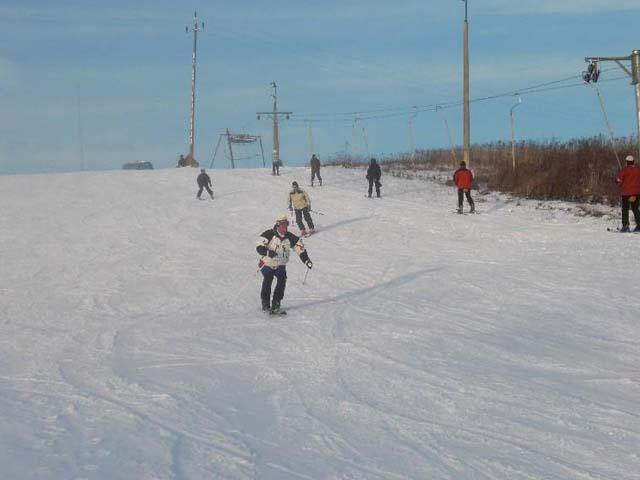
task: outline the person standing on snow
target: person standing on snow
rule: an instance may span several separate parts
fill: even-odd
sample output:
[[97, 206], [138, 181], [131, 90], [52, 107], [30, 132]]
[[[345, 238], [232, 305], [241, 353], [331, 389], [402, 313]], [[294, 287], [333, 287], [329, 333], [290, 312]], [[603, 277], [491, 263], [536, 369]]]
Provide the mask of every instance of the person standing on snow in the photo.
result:
[[307, 230], [302, 220], [303, 215], [309, 229], [308, 234], [313, 234], [315, 230], [313, 221], [310, 214], [311, 206], [310, 199], [307, 193], [299, 187], [298, 183], [295, 180], [292, 184], [292, 189], [289, 195], [288, 207], [290, 211], [294, 211], [295, 213], [296, 223], [299, 228], [302, 236], [307, 236]]
[[453, 176], [453, 180], [458, 190], [458, 206], [457, 213], [462, 214], [463, 212], [463, 196], [465, 196], [470, 206], [470, 213], [475, 213], [475, 205], [470, 192], [473, 181], [473, 175], [471, 171], [466, 168], [466, 162], [461, 160], [460, 167], [455, 172]]
[[321, 166], [320, 161], [315, 154], [313, 154], [310, 161], [311, 173], [311, 185], [313, 188], [314, 184], [314, 180], [317, 175], [317, 179], [318, 178], [320, 186], [322, 186], [322, 179], [320, 175], [320, 168]]
[[272, 175], [280, 175], [279, 169], [282, 164], [282, 163], [279, 159], [277, 160], [273, 160], [272, 163]]
[[616, 179], [621, 195], [622, 217], [622, 225], [621, 232], [629, 232], [629, 207], [633, 212], [636, 225], [634, 232], [640, 232], [640, 211], [639, 207], [640, 187], [640, 166], [635, 164], [633, 155], [628, 155], [625, 160], [627, 165], [617, 173]]
[[[262, 311], [268, 311], [272, 314], [286, 314], [286, 311], [281, 310], [281, 301], [284, 296], [287, 278], [286, 267], [292, 248], [307, 268], [311, 269], [313, 265], [300, 238], [288, 231], [289, 222], [286, 216], [281, 216], [276, 219], [274, 227], [261, 234], [256, 250], [261, 257], [258, 264], [263, 277], [261, 295]], [[274, 277], [278, 279], [271, 302], [271, 288]]]
[[197, 194], [197, 198], [201, 200], [201, 196], [203, 189], [206, 189], [210, 196], [213, 201], [214, 198], [213, 193], [210, 187], [212, 186], [211, 180], [209, 176], [205, 173], [205, 169], [201, 169], [199, 174], [197, 178], [197, 182], [199, 189]]
[[368, 190], [368, 197], [371, 198], [374, 184], [375, 184], [376, 192], [378, 199], [380, 196], [380, 188], [382, 185], [380, 182], [381, 175], [382, 173], [380, 167], [377, 163], [375, 158], [370, 159], [370, 164], [367, 170], [366, 177], [369, 183]]

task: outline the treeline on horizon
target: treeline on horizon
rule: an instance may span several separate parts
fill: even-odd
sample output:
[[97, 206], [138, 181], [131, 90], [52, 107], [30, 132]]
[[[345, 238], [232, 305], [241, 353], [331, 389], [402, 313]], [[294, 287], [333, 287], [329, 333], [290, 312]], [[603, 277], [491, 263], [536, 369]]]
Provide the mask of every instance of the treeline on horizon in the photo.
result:
[[[515, 144], [515, 170], [513, 166], [511, 144], [502, 141], [472, 145], [470, 152], [470, 167], [478, 184], [487, 189], [507, 193], [524, 198], [589, 202], [615, 205], [620, 201], [615, 177], [620, 168], [615, 151], [622, 166], [626, 156], [630, 154], [636, 157], [637, 145], [634, 137], [615, 138], [613, 143], [602, 135], [588, 138], [559, 141], [554, 139], [546, 141], [522, 141]], [[450, 171], [457, 169], [463, 157], [461, 148], [417, 150], [415, 154], [405, 153], [387, 156], [378, 160], [384, 171], [389, 171], [393, 174], [408, 177], [411, 170]], [[348, 168], [368, 165], [369, 158], [338, 155], [331, 158], [326, 165], [340, 165]]]

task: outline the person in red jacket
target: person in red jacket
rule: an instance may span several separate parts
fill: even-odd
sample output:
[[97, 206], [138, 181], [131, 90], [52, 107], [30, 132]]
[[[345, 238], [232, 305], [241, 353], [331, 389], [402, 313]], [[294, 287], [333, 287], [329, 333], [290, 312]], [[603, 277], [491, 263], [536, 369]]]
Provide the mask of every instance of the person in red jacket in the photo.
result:
[[640, 211], [639, 207], [640, 187], [640, 166], [634, 164], [634, 156], [628, 155], [626, 158], [626, 166], [619, 171], [616, 177], [616, 182], [619, 188], [621, 196], [622, 216], [622, 227], [621, 232], [629, 232], [629, 207], [633, 212], [636, 225], [634, 232], [640, 232]]
[[473, 175], [471, 171], [466, 168], [466, 162], [462, 161], [459, 168], [455, 171], [453, 178], [455, 184], [458, 189], [458, 208], [457, 213], [463, 214], [463, 198], [465, 195], [470, 207], [470, 213], [475, 213], [475, 205], [470, 193], [473, 181]]

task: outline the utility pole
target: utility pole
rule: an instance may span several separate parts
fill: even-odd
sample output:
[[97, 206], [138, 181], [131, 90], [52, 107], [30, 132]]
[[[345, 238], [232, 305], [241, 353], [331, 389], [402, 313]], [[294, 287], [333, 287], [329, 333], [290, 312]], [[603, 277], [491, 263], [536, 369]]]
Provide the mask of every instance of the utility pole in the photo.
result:
[[410, 115], [408, 119], [408, 126], [410, 143], [411, 155], [411, 160], [412, 166], [415, 162], [416, 152], [415, 144], [414, 127], [414, 122], [417, 115], [417, 112]]
[[[189, 144], [189, 153], [187, 159], [187, 165], [194, 166], [198, 165], [194, 158], [195, 126], [195, 96], [196, 74], [196, 62], [197, 40], [197, 34], [200, 29], [204, 29], [204, 21], [198, 26], [197, 12], [194, 12], [194, 21], [192, 29], [193, 35], [192, 67], [191, 88], [191, 102], [190, 121]], [[189, 32], [189, 28], [187, 25], [185, 32]]]
[[[637, 130], [637, 158], [640, 158], [640, 50], [635, 48], [629, 56], [623, 57], [586, 57], [585, 61], [589, 63], [588, 69], [582, 75], [583, 80], [587, 83], [592, 82], [596, 83], [600, 74], [598, 67], [599, 63], [605, 61], [613, 61], [632, 78], [631, 84], [634, 85], [636, 110]], [[631, 61], [631, 70], [629, 70], [622, 62], [625, 61]]]
[[463, 35], [464, 64], [463, 69], [463, 86], [464, 108], [464, 118], [463, 122], [464, 138], [463, 159], [469, 167], [470, 163], [470, 124], [469, 93], [469, 61], [468, 38], [468, 9], [467, 0], [462, 0], [465, 4], [465, 11]]
[[[453, 161], [453, 166], [456, 167], [458, 166], [457, 157], [453, 143], [452, 137], [446, 117], [442, 114], [443, 119], [449, 140], [451, 156]], [[441, 109], [443, 108], [438, 105], [435, 106], [435, 111], [437, 112], [443, 110]]]
[[313, 155], [314, 153], [313, 133], [312, 130], [312, 124], [309, 120], [307, 123], [308, 128], [309, 144], [310, 151], [310, 155]]
[[230, 129], [226, 129], [226, 134], [228, 145], [230, 156], [231, 168], [234, 169], [235, 167], [235, 163], [233, 155], [232, 144], [232, 137], [229, 130]]
[[515, 154], [514, 131], [513, 110], [521, 104], [521, 99], [520, 95], [516, 94], [518, 97], [518, 102], [511, 107], [510, 112], [510, 116], [511, 138], [511, 147], [512, 163], [512, 167], [515, 172], [516, 165]]
[[271, 82], [271, 86], [273, 89], [272, 99], [273, 97], [273, 110], [270, 112], [257, 112], [257, 119], [260, 120], [262, 114], [273, 119], [273, 140], [272, 161], [274, 165], [281, 165], [280, 157], [279, 136], [278, 124], [280, 115], [284, 115], [287, 120], [293, 112], [282, 112], [277, 110], [277, 86], [275, 82]]

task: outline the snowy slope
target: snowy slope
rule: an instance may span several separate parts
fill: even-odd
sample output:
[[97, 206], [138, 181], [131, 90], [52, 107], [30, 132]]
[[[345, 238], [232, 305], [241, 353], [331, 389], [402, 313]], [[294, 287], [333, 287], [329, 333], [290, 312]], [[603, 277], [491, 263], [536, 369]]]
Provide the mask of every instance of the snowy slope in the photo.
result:
[[260, 313], [256, 247], [258, 233], [272, 226], [275, 215], [286, 213], [286, 193], [292, 180], [308, 183], [308, 169], [286, 169], [280, 178], [264, 170], [212, 171], [216, 200], [196, 201], [194, 169], [0, 177], [0, 461], [3, 479], [154, 479], [637, 479], [640, 468], [640, 309], [638, 256], [640, 236], [606, 233], [602, 219], [576, 217], [560, 211], [544, 211], [491, 196], [476, 199], [480, 215], [454, 215], [455, 191], [440, 184], [383, 177], [383, 199], [365, 199], [364, 171], [323, 168], [325, 187], [309, 189], [320, 233], [305, 241], [314, 266], [303, 286], [304, 265], [296, 258], [291, 259], [286, 297], [287, 317], [271, 318]]

